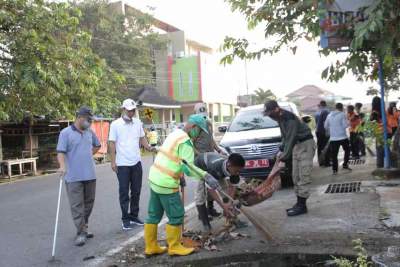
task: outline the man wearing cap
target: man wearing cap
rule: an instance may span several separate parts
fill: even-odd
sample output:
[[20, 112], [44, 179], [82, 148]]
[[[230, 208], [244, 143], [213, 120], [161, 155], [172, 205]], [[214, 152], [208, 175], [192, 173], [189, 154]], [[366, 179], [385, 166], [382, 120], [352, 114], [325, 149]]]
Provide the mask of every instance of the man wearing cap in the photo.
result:
[[315, 152], [315, 143], [310, 128], [295, 115], [290, 112], [280, 108], [277, 102], [272, 100], [265, 103], [264, 111], [264, 115], [270, 117], [274, 120], [277, 121], [280, 127], [282, 136], [282, 144], [280, 148], [280, 151], [277, 156], [277, 160], [281, 162], [282, 165], [289, 160], [292, 154], [293, 170], [293, 180], [295, 187], [295, 192], [297, 196], [297, 203], [291, 208], [287, 210], [287, 216], [294, 216], [307, 213], [306, 201], [310, 195], [309, 186], [311, 183], [311, 173], [313, 165], [313, 159]]
[[111, 158], [111, 166], [113, 171], [116, 172], [119, 184], [119, 199], [122, 215], [122, 230], [128, 230], [132, 229], [134, 225], [141, 225], [145, 224], [139, 219], [139, 205], [142, 182], [142, 169], [140, 151], [140, 145], [150, 152], [154, 150], [148, 143], [144, 132], [142, 123], [139, 119], [135, 117], [136, 109], [136, 103], [131, 99], [125, 99], [122, 105], [123, 110], [121, 118], [116, 120], [111, 123], [109, 137], [109, 143]]
[[64, 175], [67, 193], [69, 200], [72, 217], [77, 230], [77, 235], [75, 239], [75, 245], [80, 246], [84, 245], [88, 238], [92, 238], [93, 234], [88, 231], [88, 225], [89, 219], [93, 206], [95, 198], [96, 181], [95, 166], [93, 156], [100, 148], [100, 143], [94, 132], [90, 128], [92, 120], [92, 114], [90, 109], [86, 107], [81, 107], [78, 111], [74, 124], [62, 130], [59, 136], [57, 147], [57, 157], [61, 173]]
[[[193, 140], [195, 151], [195, 156], [197, 156], [204, 153], [217, 151], [219, 153], [223, 153], [216, 143], [214, 139], [213, 134], [212, 124], [210, 120], [208, 120], [207, 108], [205, 103], [197, 103], [194, 107], [194, 113], [202, 116], [206, 119], [207, 125], [207, 131], [201, 130], [198, 137]], [[218, 217], [221, 215], [214, 207], [214, 200], [209, 194], [207, 197], [207, 214], [213, 217]], [[196, 190], [195, 199], [201, 199], [203, 195], [198, 192], [204, 192], [204, 182], [199, 182]], [[201, 216], [199, 211], [200, 218]]]
[[[191, 139], [195, 139], [199, 134], [201, 130], [207, 131], [207, 124], [205, 118], [200, 115], [191, 115], [188, 120], [183, 129], [177, 129], [168, 135], [158, 152], [154, 162], [150, 169], [149, 175], [150, 197], [148, 208], [148, 215], [144, 229], [145, 251], [146, 256], [150, 256], [164, 253], [168, 251], [169, 255], [185, 256], [192, 253], [195, 249], [184, 247], [181, 243], [182, 227], [184, 216], [184, 208], [179, 193], [180, 181], [183, 173], [198, 180], [204, 180], [213, 189], [219, 189], [219, 183], [214, 177], [194, 165], [194, 148]], [[164, 211], [169, 220], [166, 226], [166, 240], [168, 244], [168, 248], [159, 246], [157, 242], [157, 227], [163, 216]], [[228, 213], [230, 207], [226, 207]]]

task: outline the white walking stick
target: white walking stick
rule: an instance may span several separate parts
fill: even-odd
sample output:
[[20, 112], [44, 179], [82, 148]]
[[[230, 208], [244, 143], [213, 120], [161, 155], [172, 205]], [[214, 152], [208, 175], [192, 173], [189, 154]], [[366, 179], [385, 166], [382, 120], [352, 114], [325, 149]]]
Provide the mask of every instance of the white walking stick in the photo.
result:
[[55, 223], [54, 234], [53, 240], [52, 255], [52, 260], [55, 260], [55, 254], [56, 242], [58, 226], [59, 213], [61, 200], [62, 186], [63, 182], [64, 174], [61, 174], [60, 177], [59, 190], [57, 208]]

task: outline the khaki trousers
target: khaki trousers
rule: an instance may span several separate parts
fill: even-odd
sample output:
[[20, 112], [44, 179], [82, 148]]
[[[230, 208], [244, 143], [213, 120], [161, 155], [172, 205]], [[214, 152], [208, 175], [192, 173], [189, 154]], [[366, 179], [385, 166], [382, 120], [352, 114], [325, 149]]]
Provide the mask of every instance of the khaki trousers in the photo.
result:
[[307, 198], [310, 196], [311, 172], [313, 167], [313, 160], [315, 153], [316, 145], [314, 140], [311, 139], [306, 141], [296, 144], [293, 149], [293, 178], [295, 193], [298, 197]]

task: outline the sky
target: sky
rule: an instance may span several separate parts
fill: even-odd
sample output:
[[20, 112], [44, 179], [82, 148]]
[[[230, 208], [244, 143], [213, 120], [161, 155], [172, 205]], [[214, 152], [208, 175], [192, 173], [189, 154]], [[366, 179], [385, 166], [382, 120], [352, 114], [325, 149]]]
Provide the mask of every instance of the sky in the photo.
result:
[[[312, 84], [340, 95], [354, 98], [354, 102], [370, 103], [371, 97], [366, 95], [366, 90], [371, 86], [378, 87], [378, 83], [367, 83], [357, 82], [354, 76], [348, 74], [336, 84], [321, 79], [321, 72], [332, 63], [346, 55], [340, 54], [328, 58], [319, 55], [317, 42], [299, 41], [296, 55], [286, 49], [273, 56], [264, 56], [261, 60], [251, 61], [247, 63], [248, 88], [250, 93], [258, 88], [271, 89], [277, 96], [282, 98], [291, 92], [305, 85]], [[261, 26], [253, 31], [248, 30], [246, 22], [243, 15], [237, 12], [233, 13], [227, 3], [221, 0], [125, 0], [130, 4], [144, 11], [148, 12], [157, 18], [185, 31], [187, 38], [203, 43], [215, 49], [219, 48], [223, 43], [225, 36], [240, 37], [245, 37], [255, 46], [260, 47], [266, 43]], [[237, 94], [246, 94], [245, 65], [243, 61], [239, 61], [227, 67], [228, 75], [221, 80], [230, 80], [229, 89], [218, 92], [213, 92], [214, 98], [218, 99], [229, 91], [229, 102], [236, 98]], [[391, 95], [389, 99], [395, 99], [399, 95]], [[215, 57], [221, 58], [223, 54], [216, 54]], [[148, 7], [155, 8], [150, 10]]]

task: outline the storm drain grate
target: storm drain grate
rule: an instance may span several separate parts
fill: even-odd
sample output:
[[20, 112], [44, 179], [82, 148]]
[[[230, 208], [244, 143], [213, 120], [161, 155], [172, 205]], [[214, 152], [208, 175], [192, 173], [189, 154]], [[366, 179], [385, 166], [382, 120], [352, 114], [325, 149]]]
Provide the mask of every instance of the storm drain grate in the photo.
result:
[[350, 183], [331, 184], [328, 185], [328, 186], [325, 192], [325, 193], [329, 194], [342, 193], [351, 193], [360, 192], [361, 182], [352, 182]]
[[362, 165], [366, 163], [366, 160], [364, 159], [351, 159], [353, 160], [349, 160], [349, 165]]

